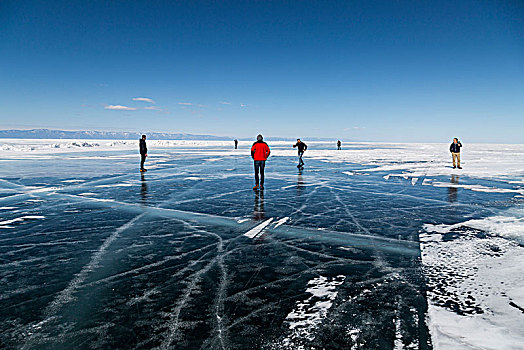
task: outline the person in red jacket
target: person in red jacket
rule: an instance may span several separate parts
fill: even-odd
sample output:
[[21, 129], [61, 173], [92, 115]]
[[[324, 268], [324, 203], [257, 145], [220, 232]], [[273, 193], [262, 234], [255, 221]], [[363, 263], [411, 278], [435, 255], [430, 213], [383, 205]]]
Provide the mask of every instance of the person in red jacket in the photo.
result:
[[[268, 145], [263, 141], [263, 136], [259, 134], [257, 137], [257, 141], [252, 145], [251, 151], [251, 155], [254, 161], [255, 179], [255, 187], [252, 188], [255, 190], [259, 189], [264, 190], [264, 174], [265, 162], [270, 154], [270, 150]], [[260, 182], [259, 179], [259, 171], [260, 173]]]

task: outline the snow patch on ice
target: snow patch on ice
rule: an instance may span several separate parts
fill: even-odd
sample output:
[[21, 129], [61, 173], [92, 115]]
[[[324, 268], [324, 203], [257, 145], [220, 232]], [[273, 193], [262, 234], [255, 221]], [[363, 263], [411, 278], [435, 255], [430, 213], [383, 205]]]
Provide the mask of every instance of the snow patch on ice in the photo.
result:
[[437, 187], [456, 188], [460, 188], [467, 189], [479, 192], [492, 193], [515, 193], [524, 194], [524, 189], [513, 189], [494, 187], [490, 187], [479, 185], [465, 185], [452, 183], [440, 182], [433, 182], [431, 186]]
[[496, 216], [488, 217], [481, 219], [475, 219], [451, 225], [439, 224], [435, 225], [431, 224], [425, 224], [423, 227], [426, 232], [433, 232], [443, 234], [462, 228], [471, 228], [491, 233], [500, 236], [517, 240], [522, 244], [524, 244], [524, 209], [513, 208], [513, 209], [507, 211], [505, 216], [500, 215]]
[[422, 185], [426, 186], [430, 185], [428, 186], [431, 186], [433, 179], [427, 179], [427, 178], [423, 180]]
[[274, 227], [276, 228], [282, 225], [287, 222], [290, 218], [289, 217], [285, 217], [277, 221]]
[[300, 349], [304, 347], [296, 346], [304, 340], [312, 341], [315, 337], [315, 330], [327, 316], [329, 310], [338, 294], [337, 287], [343, 283], [345, 279], [345, 275], [339, 275], [333, 278], [322, 276], [317, 277], [309, 281], [307, 285], [306, 293], [311, 295], [307, 299], [297, 302], [294, 308], [286, 317], [286, 322], [291, 334], [283, 340], [282, 344], [284, 348], [289, 348]]
[[243, 234], [247, 237], [253, 239], [260, 235], [264, 228], [265, 228], [272, 222], [273, 218], [270, 218]]
[[13, 219], [2, 221], [0, 222], [0, 226], [9, 225], [13, 223], [26, 221], [27, 220], [33, 220], [44, 219], [45, 217], [46, 216], [36, 215], [27, 215], [25, 216], [24, 216]]
[[110, 184], [98, 185], [94, 187], [101, 188], [105, 188], [122, 187], [128, 187], [133, 186], [133, 184], [127, 183], [122, 183], [118, 184], [119, 183], [115, 184]]
[[61, 189], [61, 187], [37, 187], [27, 186], [28, 191], [26, 192], [30, 194], [38, 193], [51, 192], [56, 191]]
[[522, 219], [497, 216], [480, 220], [472, 220], [453, 225], [424, 225], [425, 231], [420, 234], [422, 263], [428, 286], [428, 308], [427, 323], [436, 349], [514, 349], [521, 348], [524, 343], [524, 277], [521, 270], [524, 265], [524, 248], [517, 243], [500, 236], [522, 236]]

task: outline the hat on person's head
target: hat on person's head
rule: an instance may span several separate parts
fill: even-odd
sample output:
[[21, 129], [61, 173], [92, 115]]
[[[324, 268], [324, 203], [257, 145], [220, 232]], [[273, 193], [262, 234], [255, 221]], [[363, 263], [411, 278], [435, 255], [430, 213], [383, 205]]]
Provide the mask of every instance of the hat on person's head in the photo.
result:
[[145, 137], [146, 139], [146, 135], [145, 135], [140, 136], [144, 139]]
[[263, 137], [260, 133], [257, 137], [257, 141], [262, 141], [263, 139]]

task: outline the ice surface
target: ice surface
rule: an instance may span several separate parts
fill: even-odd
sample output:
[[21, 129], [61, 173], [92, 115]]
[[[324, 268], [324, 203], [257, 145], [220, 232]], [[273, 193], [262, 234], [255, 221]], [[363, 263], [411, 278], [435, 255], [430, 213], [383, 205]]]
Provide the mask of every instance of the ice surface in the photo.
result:
[[429, 232], [421, 237], [422, 263], [428, 282], [429, 311], [428, 315], [429, 323], [436, 347], [459, 349], [519, 349], [524, 343], [524, 307], [524, 276], [521, 271], [524, 264], [524, 249], [515, 242], [499, 236], [490, 236], [484, 231], [473, 228], [475, 219], [460, 225], [453, 225], [444, 230], [441, 226], [435, 229], [439, 232], [432, 231], [432, 226], [425, 226]]
[[304, 171], [296, 170], [296, 151], [286, 142], [271, 143], [272, 155], [267, 163], [265, 191], [254, 193], [248, 142], [241, 142], [237, 151], [230, 142], [149, 141], [148, 173], [138, 173], [137, 142], [98, 140], [0, 140], [3, 150], [0, 184], [0, 348], [120, 348], [305, 349], [338, 348], [351, 349], [516, 348], [523, 342], [524, 283], [521, 276], [523, 227], [524, 145], [464, 145], [462, 172], [451, 169], [447, 145], [422, 145], [355, 143], [343, 145], [343, 151], [336, 151], [332, 144], [308, 142]]

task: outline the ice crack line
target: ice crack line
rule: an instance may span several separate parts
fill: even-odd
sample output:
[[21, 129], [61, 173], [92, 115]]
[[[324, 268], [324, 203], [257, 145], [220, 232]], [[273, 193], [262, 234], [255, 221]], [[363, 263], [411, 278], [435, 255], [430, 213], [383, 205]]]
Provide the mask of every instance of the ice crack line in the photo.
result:
[[223, 245], [221, 241], [218, 247], [219, 257], [218, 255], [216, 262], [220, 270], [221, 275], [217, 292], [215, 303], [215, 309], [217, 334], [220, 345], [222, 349], [226, 349], [225, 343], [226, 343], [227, 336], [224, 329], [224, 300], [226, 292], [227, 282], [227, 272], [224, 264]]
[[192, 275], [192, 279], [189, 281], [187, 286], [182, 296], [179, 300], [176, 306], [170, 315], [170, 319], [167, 324], [168, 329], [165, 338], [161, 344], [157, 349], [169, 349], [172, 343], [177, 339], [179, 328], [179, 320], [182, 309], [186, 307], [190, 299], [193, 292], [197, 287], [198, 284], [201, 280], [203, 274], [207, 273], [210, 269], [216, 262], [216, 258], [210, 261], [206, 266]]
[[349, 209], [347, 205], [344, 203], [336, 192], [330, 189], [331, 193], [333, 193], [335, 197], [337, 202], [338, 202], [342, 205], [343, 209], [351, 219], [357, 227], [361, 229], [361, 230], [369, 235], [371, 244], [373, 245], [376, 259], [375, 262], [377, 266], [387, 269], [391, 268], [384, 258], [383, 253], [378, 249], [376, 247], [374, 239], [374, 235], [366, 228], [360, 224], [360, 223]]
[[[109, 236], [92, 256], [89, 263], [83, 267], [81, 271], [71, 280], [67, 287], [58, 294], [55, 298], [46, 308], [44, 312], [45, 318], [42, 322], [38, 323], [36, 327], [40, 329], [66, 304], [74, 300], [73, 294], [86, 279], [89, 273], [93, 271], [99, 265], [100, 261], [107, 249], [121, 233], [128, 229], [137, 221], [143, 217], [146, 214], [144, 213], [135, 217], [131, 220], [118, 228]], [[30, 348], [33, 337], [31, 337], [23, 347], [23, 349]]]

